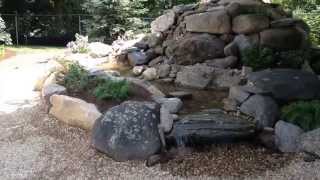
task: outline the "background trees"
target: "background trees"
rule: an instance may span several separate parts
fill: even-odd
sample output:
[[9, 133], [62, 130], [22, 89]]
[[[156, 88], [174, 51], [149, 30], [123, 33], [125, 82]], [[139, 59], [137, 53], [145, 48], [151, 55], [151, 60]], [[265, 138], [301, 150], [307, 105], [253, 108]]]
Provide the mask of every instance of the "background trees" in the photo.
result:
[[[19, 24], [20, 42], [29, 43], [65, 44], [73, 38], [75, 33], [79, 33], [79, 20], [80, 18], [82, 31], [90, 36], [90, 38], [98, 38], [103, 41], [110, 42], [126, 31], [141, 32], [147, 31], [150, 23], [154, 18], [162, 14], [166, 10], [177, 4], [185, 4], [197, 2], [200, 0], [0, 0], [0, 10], [1, 14], [8, 13], [19, 13]], [[294, 12], [294, 15], [304, 19], [311, 27], [311, 38], [314, 43], [320, 44], [320, 0], [273, 0], [274, 3], [279, 3], [289, 10]], [[2, 16], [7, 24], [7, 29], [13, 36], [15, 33], [14, 16]], [[74, 14], [83, 14], [80, 17]], [[53, 16], [41, 16], [46, 15], [50, 14]]]

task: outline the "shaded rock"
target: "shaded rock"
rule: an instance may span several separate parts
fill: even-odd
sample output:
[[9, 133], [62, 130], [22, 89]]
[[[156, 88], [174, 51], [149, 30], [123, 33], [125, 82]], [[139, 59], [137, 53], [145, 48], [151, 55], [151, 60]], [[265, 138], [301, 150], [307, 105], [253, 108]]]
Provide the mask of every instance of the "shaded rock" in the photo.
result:
[[154, 103], [148, 102], [143, 102], [127, 101], [118, 106], [116, 106], [107, 111], [103, 116], [97, 120], [92, 131], [92, 143], [95, 148], [117, 161], [138, 160], [144, 160], [156, 153], [160, 150], [161, 146], [158, 130], [158, 126], [160, 119], [160, 107]]
[[169, 97], [175, 97], [181, 99], [191, 99], [193, 95], [192, 94], [191, 92], [181, 91], [174, 91], [176, 92], [171, 92], [169, 93]]
[[101, 116], [101, 114], [98, 110], [94, 104], [90, 104], [80, 99], [74, 98], [68, 96], [62, 95], [52, 95], [50, 98], [50, 103], [52, 104], [52, 108], [51, 108], [49, 113], [54, 116], [59, 120], [64, 122], [72, 126], [79, 127], [86, 130], [91, 130], [95, 121]]
[[151, 28], [152, 32], [164, 32], [168, 30], [174, 23], [175, 21], [176, 15], [174, 11], [171, 10], [169, 11], [163, 15], [159, 17], [151, 23]]
[[293, 124], [282, 121], [278, 121], [275, 126], [275, 143], [278, 148], [281, 152], [299, 152], [299, 141], [298, 143], [301, 134], [303, 133], [303, 130], [299, 127]]
[[265, 127], [273, 127], [275, 123], [278, 119], [280, 114], [278, 105], [271, 97], [258, 95], [254, 95], [240, 105], [240, 110], [241, 112], [254, 117], [258, 127], [259, 128], [261, 129]]
[[238, 58], [235, 56], [227, 56], [229, 57], [215, 59], [211, 60], [208, 60], [204, 62], [209, 66], [219, 68], [225, 69], [228, 68], [234, 68], [236, 65], [238, 61]]
[[153, 33], [149, 35], [148, 34], [146, 42], [150, 48], [153, 48], [159, 45], [163, 42], [164, 38], [163, 34], [161, 33]]
[[307, 132], [302, 134], [300, 138], [300, 142], [301, 150], [308, 153], [315, 155], [318, 157], [320, 157], [320, 129], [315, 129], [315, 130]]
[[234, 86], [230, 88], [229, 93], [229, 98], [232, 99], [236, 100], [239, 104], [240, 104], [247, 100], [250, 96], [250, 94], [244, 90], [243, 89], [241, 86]]
[[147, 91], [150, 95], [160, 97], [165, 97], [165, 94], [160, 91], [157, 87], [153, 85], [149, 82], [144, 80], [141, 80], [136, 78], [126, 77], [125, 79], [128, 83], [134, 87], [138, 87], [143, 89]]
[[243, 81], [243, 78], [239, 75], [241, 75], [241, 71], [230, 69], [215, 69], [213, 73], [212, 80], [210, 86], [210, 87], [216, 89], [214, 88], [222, 89], [229, 88], [233, 86], [241, 85]]
[[237, 111], [238, 109], [238, 102], [236, 100], [228, 98], [224, 98], [223, 101], [223, 109], [227, 111]]
[[92, 42], [94, 43], [90, 43], [88, 47], [90, 55], [91, 56], [95, 58], [98, 58], [105, 57], [112, 53], [113, 51], [113, 50], [112, 46], [99, 42]]
[[166, 133], [171, 131], [173, 124], [174, 118], [172, 114], [170, 114], [170, 112], [166, 107], [162, 106], [160, 110], [160, 125], [159, 125]]
[[239, 50], [237, 45], [234, 41], [230, 43], [224, 47], [224, 52], [225, 56], [233, 56], [237, 57], [239, 54]]
[[51, 84], [57, 84], [57, 77], [59, 73], [60, 72], [55, 72], [51, 73], [45, 81], [44, 80], [43, 87], [46, 86], [50, 85]]
[[238, 1], [232, 0], [220, 0], [218, 3], [218, 4], [225, 5], [235, 2], [236, 2], [242, 5], [260, 5], [263, 3], [259, 0], [236, 0]]
[[160, 56], [150, 61], [148, 65], [151, 67], [155, 66], [161, 63], [165, 60], [165, 57], [164, 56]]
[[302, 20], [290, 18], [282, 18], [284, 19], [279, 19], [271, 22], [270, 24], [271, 28], [276, 28], [291, 27], [296, 26], [294, 25], [298, 23]]
[[134, 66], [143, 65], [149, 62], [149, 60], [146, 54], [146, 53], [138, 51], [134, 51], [136, 52], [132, 52], [128, 54], [128, 59], [131, 66]]
[[169, 110], [170, 113], [173, 114], [177, 113], [182, 109], [183, 103], [179, 98], [167, 98], [163, 101], [162, 106]]
[[177, 75], [175, 83], [179, 84], [183, 86], [196, 88], [203, 89], [207, 88], [209, 86], [212, 79], [213, 68], [206, 66], [198, 64], [193, 66], [188, 66], [184, 67], [181, 71], [177, 73]]
[[203, 13], [195, 14], [185, 17], [186, 27], [187, 31], [192, 32], [199, 32], [208, 33], [221, 34], [230, 33], [231, 31], [231, 20], [229, 16], [225, 10], [220, 10], [216, 11], [212, 11]]
[[132, 71], [135, 76], [139, 76], [143, 73], [146, 68], [145, 66], [135, 66], [132, 70]]
[[253, 86], [266, 92], [270, 92], [275, 99], [286, 102], [296, 100], [309, 100], [314, 99], [319, 97], [320, 82], [319, 78], [315, 75], [311, 73], [303, 71], [291, 69], [274, 69], [272, 70], [267, 70], [251, 73], [248, 78], [248, 83], [252, 84]]
[[43, 99], [46, 106], [50, 107], [50, 97], [55, 94], [62, 95], [62, 94], [66, 94], [66, 88], [63, 86], [56, 84], [50, 84], [45, 86], [44, 86], [41, 92], [42, 99]]
[[268, 29], [261, 32], [260, 33], [260, 45], [263, 46], [277, 49], [288, 50], [293, 50], [301, 48], [305, 43], [305, 34], [297, 29], [295, 28], [276, 28], [272, 29]]
[[231, 116], [226, 114], [220, 110], [210, 109], [212, 110], [207, 110], [197, 113], [185, 116], [183, 119], [174, 123], [172, 131], [169, 136], [169, 138], [173, 138], [176, 140], [177, 144], [181, 146], [186, 145], [193, 145], [199, 143], [199, 144], [203, 143], [206, 144], [224, 142], [231, 142], [239, 140], [243, 140], [251, 137], [254, 133], [254, 125], [247, 121], [240, 118]]
[[142, 75], [144, 79], [149, 81], [154, 80], [158, 78], [158, 76], [156, 68], [147, 68], [142, 74]]
[[160, 78], [164, 78], [168, 76], [171, 70], [171, 66], [167, 64], [163, 64], [159, 66], [157, 70], [157, 73]]
[[249, 34], [259, 32], [269, 27], [269, 18], [266, 16], [254, 14], [250, 14], [246, 15], [240, 15], [234, 18], [232, 24], [233, 25], [232, 28], [233, 32], [240, 34]]
[[267, 148], [274, 150], [275, 150], [279, 149], [276, 147], [275, 140], [275, 133], [273, 128], [265, 128], [259, 133], [258, 138], [259, 142], [264, 146]]
[[198, 35], [190, 35], [179, 41], [176, 41], [169, 45], [167, 49], [166, 50], [166, 55], [169, 57], [173, 57], [177, 64], [184, 65], [191, 65], [195, 64], [199, 62], [203, 62], [204, 60], [222, 57], [224, 53], [224, 49], [225, 43], [220, 39], [215, 37], [208, 34], [202, 34]]
[[228, 44], [229, 43], [231, 43], [234, 39], [235, 36], [232, 34], [224, 34], [220, 36], [220, 39], [224, 41], [224, 42]]
[[248, 35], [248, 36], [241, 34], [242, 35], [237, 35], [234, 40], [235, 44], [237, 45], [240, 52], [240, 53], [244, 51], [245, 49], [249, 48], [253, 48], [258, 45], [259, 45], [259, 36], [258, 34]]
[[172, 8], [175, 13], [180, 14], [184, 13], [184, 12], [193, 10], [197, 5], [195, 4], [183, 4], [175, 6]]

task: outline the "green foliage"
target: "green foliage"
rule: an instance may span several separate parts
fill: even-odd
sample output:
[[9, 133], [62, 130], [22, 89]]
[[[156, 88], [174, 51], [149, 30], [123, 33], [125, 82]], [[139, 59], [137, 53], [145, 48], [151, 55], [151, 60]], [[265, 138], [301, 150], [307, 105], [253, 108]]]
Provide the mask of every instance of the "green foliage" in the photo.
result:
[[82, 91], [92, 92], [95, 97], [100, 100], [110, 99], [115, 100], [126, 100], [129, 96], [129, 85], [127, 81], [123, 80], [124, 81], [113, 80], [112, 78], [106, 79], [96, 78], [90, 77], [88, 72], [82, 66], [77, 63], [69, 63], [68, 66], [67, 71], [65, 75], [63, 84], [70, 92], [75, 93], [84, 92]]
[[304, 63], [306, 61], [310, 61], [312, 60], [311, 55], [311, 51], [309, 50], [297, 50], [283, 51], [279, 51], [273, 50], [269, 48], [264, 48], [254, 47], [252, 48], [248, 48], [243, 51], [243, 53], [241, 53], [242, 59], [243, 64], [247, 66], [252, 67], [254, 71], [270, 68], [287, 68], [300, 69]]
[[275, 52], [274, 56], [275, 56], [274, 58], [278, 60], [277, 65], [278, 63], [278, 67], [300, 69], [304, 62], [306, 59], [306, 61], [310, 59], [310, 52], [307, 50], [291, 50], [289, 51], [281, 51]]
[[68, 49], [69, 49], [74, 53], [87, 53], [89, 51], [88, 47], [89, 45], [88, 38], [87, 36], [83, 36], [78, 34], [75, 35], [76, 40], [74, 41], [69, 42], [67, 45]]
[[0, 15], [0, 43], [2, 44], [11, 45], [12, 43], [11, 37], [10, 34], [5, 31], [6, 27], [4, 20], [3, 20]]
[[132, 31], [136, 33], [141, 33], [145, 32], [149, 30], [149, 25], [152, 19], [162, 14], [164, 10], [168, 9], [175, 5], [179, 4], [197, 2], [197, 0], [132, 0], [85, 0], [82, 6], [85, 11], [90, 14], [94, 15], [92, 18], [85, 21], [87, 32], [89, 32], [89, 37], [105, 37], [104, 41], [109, 42], [115, 40], [118, 36], [122, 36], [126, 31]]
[[90, 81], [89, 74], [82, 66], [77, 63], [72, 63], [68, 65], [67, 71], [64, 78], [64, 82], [63, 82], [67, 89], [72, 92], [79, 92], [87, 89], [89, 85]]
[[252, 67], [254, 71], [269, 68], [274, 67], [276, 64], [276, 59], [275, 61], [273, 50], [266, 48], [252, 47], [254, 48], [248, 48], [243, 51], [242, 56], [242, 60], [243, 64], [247, 66]]
[[320, 128], [320, 101], [318, 100], [313, 100], [315, 101], [306, 102], [302, 102], [304, 101], [294, 103], [289, 105], [282, 108], [282, 118], [288, 122], [292, 123], [300, 127], [306, 131], [309, 131], [315, 129]]
[[120, 100], [124, 100], [128, 98], [129, 96], [129, 86], [127, 82], [128, 81], [122, 80], [124, 81], [117, 81], [109, 79], [107, 80], [105, 80], [98, 84], [96, 88], [94, 89], [93, 93], [96, 98], [101, 100], [106, 99]]
[[312, 42], [316, 45], [320, 46], [320, 0], [274, 0], [271, 2], [280, 4], [286, 9], [292, 11], [295, 17], [302, 19], [309, 25], [311, 30], [310, 34], [310, 38]]

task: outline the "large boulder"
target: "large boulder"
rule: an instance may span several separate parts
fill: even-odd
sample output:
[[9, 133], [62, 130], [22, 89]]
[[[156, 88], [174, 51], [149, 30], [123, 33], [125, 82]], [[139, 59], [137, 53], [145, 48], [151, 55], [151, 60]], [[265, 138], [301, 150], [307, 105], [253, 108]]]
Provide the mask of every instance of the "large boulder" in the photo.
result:
[[147, 64], [150, 60], [146, 54], [145, 52], [135, 51], [128, 54], [128, 59], [131, 66], [135, 66]]
[[288, 102], [286, 101], [303, 100], [309, 100], [314, 99], [319, 97], [320, 93], [319, 91], [320, 87], [320, 81], [317, 75], [307, 72], [298, 70], [290, 69], [274, 69], [270, 70], [265, 70], [249, 74], [248, 79], [248, 83], [252, 85], [254, 88], [259, 89], [265, 92], [270, 92], [274, 98], [278, 100]]
[[293, 124], [282, 121], [278, 121], [275, 126], [275, 143], [278, 149], [282, 152], [297, 152], [300, 150], [299, 147], [299, 140], [300, 136], [303, 132], [303, 130], [299, 127]]
[[293, 50], [298, 49], [303, 47], [306, 43], [305, 33], [295, 28], [275, 28], [273, 29], [268, 29], [261, 32], [260, 33], [260, 45], [262, 46], [283, 50]]
[[266, 16], [254, 14], [249, 14], [247, 15], [240, 15], [234, 18], [232, 24], [233, 24], [232, 31], [239, 34], [249, 34], [259, 32], [269, 27], [270, 21], [269, 23], [269, 18]]
[[159, 17], [151, 23], [151, 28], [152, 32], [164, 32], [168, 30], [175, 22], [176, 13], [172, 10], [171, 10], [169, 11], [163, 15]]
[[212, 79], [213, 68], [204, 65], [198, 64], [197, 65], [191, 66], [187, 66], [183, 68], [182, 69], [181, 71], [177, 73], [177, 76], [175, 82], [180, 85], [188, 87], [196, 88], [200, 89], [204, 89], [208, 87], [209, 86]]
[[54, 116], [59, 120], [64, 122], [72, 126], [79, 127], [86, 130], [91, 130], [95, 121], [101, 116], [101, 114], [94, 104], [91, 104], [84, 101], [80, 99], [74, 98], [68, 96], [62, 95], [52, 95], [50, 98], [50, 102], [52, 106], [49, 113]]
[[229, 68], [233, 68], [237, 65], [238, 59], [236, 56], [230, 56], [223, 58], [219, 58], [211, 60], [208, 60], [204, 62], [209, 66], [219, 68], [225, 69]]
[[259, 129], [263, 129], [265, 127], [273, 127], [275, 123], [278, 119], [280, 114], [278, 105], [271, 97], [259, 95], [253, 95], [244, 102], [242, 104], [240, 107], [241, 112], [254, 117], [256, 122]]
[[305, 152], [310, 153], [319, 157], [320, 157], [320, 129], [315, 129], [315, 130], [302, 134], [300, 138], [300, 142], [301, 150]]
[[213, 73], [212, 80], [210, 86], [211, 88], [216, 89], [216, 88], [221, 89], [225, 89], [230, 88], [230, 87], [239, 85], [243, 82], [243, 78], [241, 75], [241, 71], [240, 71], [236, 69], [223, 69], [215, 68]]
[[158, 125], [160, 122], [160, 108], [156, 103], [148, 102], [143, 102], [127, 101], [118, 106], [113, 107], [104, 114], [103, 117], [98, 119], [95, 124], [92, 133], [92, 145], [98, 150], [105, 153], [116, 161], [137, 160], [144, 160], [159, 151], [161, 147], [161, 143], [158, 131]]
[[113, 50], [112, 46], [99, 42], [92, 42], [94, 43], [90, 43], [88, 47], [89, 51], [91, 56], [97, 58], [105, 57], [112, 53], [113, 51]]
[[223, 111], [215, 109], [211, 109], [209, 110], [205, 110], [201, 112], [185, 116], [183, 119], [174, 123], [172, 132], [170, 133], [169, 138], [174, 138], [178, 145], [185, 145], [199, 143], [209, 143], [230, 142], [234, 141], [241, 140], [251, 137], [254, 133], [254, 124], [247, 121], [238, 117], [234, 117], [226, 114]]
[[230, 33], [231, 31], [231, 19], [225, 10], [218, 10], [216, 11], [212, 11], [203, 13], [195, 14], [185, 17], [186, 27], [187, 31], [192, 32], [212, 33], [217, 34], [223, 34]]
[[208, 34], [203, 34], [199, 35], [189, 35], [187, 36], [183, 39], [179, 41], [175, 41], [171, 43], [168, 47], [166, 51], [166, 53], [169, 57], [173, 57], [177, 64], [184, 65], [192, 65], [210, 59], [221, 57], [224, 55], [224, 50], [225, 42], [220, 39], [214, 36], [212, 36]]
[[60, 94], [58, 95], [65, 94], [66, 94], [67, 91], [65, 87], [57, 84], [49, 84], [51, 85], [44, 86], [41, 92], [41, 95], [42, 99], [46, 105], [50, 105], [50, 97], [55, 94]]

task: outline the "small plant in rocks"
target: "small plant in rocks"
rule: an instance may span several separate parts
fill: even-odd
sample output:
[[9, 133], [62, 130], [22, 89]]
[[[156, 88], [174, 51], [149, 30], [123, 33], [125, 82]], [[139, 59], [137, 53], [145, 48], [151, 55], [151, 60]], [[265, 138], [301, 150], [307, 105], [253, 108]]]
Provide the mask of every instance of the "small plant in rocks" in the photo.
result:
[[88, 88], [90, 81], [89, 73], [78, 63], [70, 63], [67, 68], [67, 71], [65, 75], [63, 83], [69, 91], [74, 92], [79, 92]]
[[117, 81], [109, 79], [105, 79], [98, 83], [98, 84], [93, 91], [94, 96], [98, 99], [100, 100], [107, 99], [120, 100], [124, 100], [128, 98], [129, 96], [129, 87], [128, 82], [124, 80], [122, 81]]
[[89, 44], [88, 40], [88, 36], [84, 36], [77, 34], [75, 36], [76, 40], [74, 41], [72, 41], [67, 44], [67, 48], [71, 50], [72, 53], [86, 53], [90, 50], [88, 48]]
[[254, 71], [274, 67], [276, 64], [276, 60], [274, 57], [274, 53], [272, 49], [266, 48], [252, 47], [254, 48], [248, 48], [243, 51], [242, 56], [242, 60], [243, 64], [247, 66], [252, 67]]
[[282, 108], [282, 118], [286, 121], [296, 125], [302, 128], [303, 130], [308, 131], [320, 128], [320, 101], [318, 100], [313, 100], [315, 101], [304, 102], [306, 101], [301, 101], [293, 103]]

